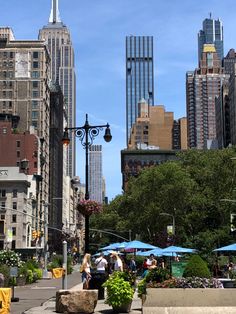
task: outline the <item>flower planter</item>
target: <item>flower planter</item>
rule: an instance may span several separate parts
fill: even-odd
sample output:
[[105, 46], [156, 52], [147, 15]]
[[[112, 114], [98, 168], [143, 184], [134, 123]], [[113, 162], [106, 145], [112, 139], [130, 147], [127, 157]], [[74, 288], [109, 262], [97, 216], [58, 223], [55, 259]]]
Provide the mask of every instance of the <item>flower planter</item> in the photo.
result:
[[[180, 313], [182, 314], [189, 313], [193, 314], [198, 313], [228, 313], [236, 313], [236, 306], [235, 289], [228, 289], [206, 288], [205, 289], [199, 288], [188, 288], [184, 289], [178, 288], [147, 288], [147, 292], [146, 299], [143, 305], [142, 310], [143, 314], [155, 313], [155, 312], [159, 314], [166, 313]], [[207, 311], [211, 308], [211, 312]]]
[[17, 286], [22, 286], [26, 285], [26, 277], [17, 277], [16, 284], [17, 282]]
[[132, 301], [126, 304], [124, 304], [118, 307], [113, 307], [113, 312], [118, 313], [126, 313], [130, 312], [132, 303]]

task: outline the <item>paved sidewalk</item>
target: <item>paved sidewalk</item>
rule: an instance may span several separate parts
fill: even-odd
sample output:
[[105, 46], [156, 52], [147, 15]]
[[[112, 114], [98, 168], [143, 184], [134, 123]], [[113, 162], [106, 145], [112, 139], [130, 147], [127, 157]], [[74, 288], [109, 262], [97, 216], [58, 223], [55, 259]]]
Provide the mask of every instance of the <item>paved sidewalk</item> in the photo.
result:
[[[24, 314], [55, 314], [55, 297], [54, 297], [44, 303], [42, 306], [38, 307], [32, 308], [24, 312]], [[95, 314], [101, 314], [99, 313], [106, 314], [113, 313], [112, 307], [111, 307], [103, 302], [106, 300], [98, 300], [97, 306], [96, 306], [95, 310]], [[140, 314], [141, 312], [141, 301], [139, 297], [138, 299], [137, 293], [135, 293], [132, 304], [131, 310], [130, 314]]]
[[[52, 298], [43, 304], [42, 306], [33, 308], [26, 311], [25, 314], [55, 314], [55, 298]], [[95, 310], [95, 314], [99, 314], [100, 313], [105, 314], [113, 313], [112, 309], [113, 308], [104, 303], [104, 300], [98, 300], [97, 306], [96, 306]], [[137, 314], [141, 313], [141, 300], [137, 297], [136, 293], [135, 295], [132, 303], [131, 312], [129, 313], [133, 314]]]

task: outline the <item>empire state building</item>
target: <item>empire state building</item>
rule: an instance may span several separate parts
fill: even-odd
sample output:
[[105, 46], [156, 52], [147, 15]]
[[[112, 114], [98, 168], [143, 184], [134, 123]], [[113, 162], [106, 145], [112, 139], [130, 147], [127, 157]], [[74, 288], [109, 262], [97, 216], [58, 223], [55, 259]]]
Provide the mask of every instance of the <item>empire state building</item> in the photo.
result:
[[[75, 84], [74, 53], [69, 29], [67, 27], [61, 20], [58, 7], [58, 0], [52, 0], [52, 6], [48, 24], [39, 31], [39, 39], [46, 41], [51, 57], [51, 75], [52, 81], [59, 83], [60, 86], [64, 95], [68, 122], [67, 127], [74, 127], [76, 124], [76, 101], [75, 97], [76, 89]], [[71, 177], [75, 177], [75, 138], [71, 137], [71, 144], [68, 150], [67, 163], [67, 174]]]

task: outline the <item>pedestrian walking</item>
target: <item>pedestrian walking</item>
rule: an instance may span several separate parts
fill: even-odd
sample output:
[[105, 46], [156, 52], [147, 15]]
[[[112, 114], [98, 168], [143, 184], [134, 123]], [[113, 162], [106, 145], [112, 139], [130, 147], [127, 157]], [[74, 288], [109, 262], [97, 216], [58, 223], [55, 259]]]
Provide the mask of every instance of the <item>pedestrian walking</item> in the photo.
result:
[[95, 264], [96, 266], [97, 272], [101, 273], [105, 273], [108, 263], [107, 261], [104, 257], [104, 253], [103, 252], [99, 254], [101, 255], [95, 260]]
[[80, 271], [81, 271], [82, 275], [83, 290], [84, 289], [89, 289], [89, 282], [91, 278], [91, 255], [87, 253], [86, 253], [83, 259], [83, 260]]

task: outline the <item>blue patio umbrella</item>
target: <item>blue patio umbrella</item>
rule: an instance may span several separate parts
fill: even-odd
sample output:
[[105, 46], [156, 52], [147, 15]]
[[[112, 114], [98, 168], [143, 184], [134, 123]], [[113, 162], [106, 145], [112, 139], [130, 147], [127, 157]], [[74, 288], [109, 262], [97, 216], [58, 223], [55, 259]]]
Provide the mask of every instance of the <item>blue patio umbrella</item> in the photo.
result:
[[136, 252], [136, 255], [145, 256], [150, 256], [150, 254], [153, 254], [155, 256], [161, 256], [162, 252], [162, 249], [157, 247], [158, 248], [146, 251], [140, 251]]
[[118, 243], [113, 243], [105, 247], [98, 249], [103, 251], [106, 250], [119, 250], [124, 248], [127, 243], [128, 242], [116, 242]]
[[131, 249], [136, 249], [134, 250], [141, 249], [155, 249], [156, 247], [152, 245], [136, 240], [129, 242], [125, 245], [124, 249], [125, 251]]
[[168, 246], [170, 247], [165, 247], [167, 248], [163, 249], [163, 253], [194, 253], [197, 251], [194, 249], [181, 247], [175, 246]]
[[156, 249], [155, 249], [147, 251], [138, 251], [136, 254], [136, 255], [141, 256], [150, 256], [150, 254], [154, 254], [152, 255], [160, 257], [163, 256], [179, 256], [175, 253], [173, 253], [163, 252], [163, 250], [159, 248], [158, 248]]
[[236, 251], [236, 243], [229, 245], [216, 249], [212, 250], [215, 251]]

